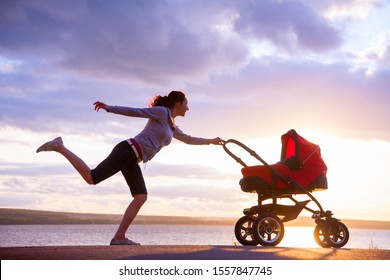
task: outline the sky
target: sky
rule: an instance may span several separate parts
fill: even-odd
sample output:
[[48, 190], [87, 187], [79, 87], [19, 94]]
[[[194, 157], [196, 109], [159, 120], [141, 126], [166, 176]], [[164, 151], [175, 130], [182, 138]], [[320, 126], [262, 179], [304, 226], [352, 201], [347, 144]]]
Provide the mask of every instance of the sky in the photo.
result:
[[[94, 111], [92, 104], [98, 100], [108, 104], [143, 108], [154, 95], [167, 95], [172, 90], [183, 90], [187, 95], [190, 109], [184, 118], [176, 118], [176, 123], [185, 132], [193, 136], [239, 140], [254, 150], [268, 163], [276, 163], [280, 157], [280, 136], [292, 128], [309, 141], [320, 145], [322, 155], [328, 167], [328, 190], [314, 193], [324, 209], [332, 211], [338, 219], [390, 220], [390, 90], [390, 1], [380, 0], [247, 1], [169, 0], [162, 1], [92, 0], [0, 0], [0, 207], [90, 213], [123, 213], [131, 199], [127, 185], [120, 173], [95, 186], [88, 186], [62, 156], [56, 153], [36, 153], [37, 146], [60, 135], [66, 146], [82, 158], [92, 168], [107, 156], [116, 143], [134, 136], [142, 130], [147, 120]], [[220, 146], [191, 146], [175, 140], [151, 161], [141, 165], [149, 193], [148, 200], [141, 210], [140, 215], [167, 215], [209, 217], [241, 217], [243, 209], [256, 205], [257, 196], [240, 190], [241, 168]], [[241, 150], [233, 148], [249, 165], [261, 164]], [[297, 196], [297, 200], [307, 200], [306, 196]]]

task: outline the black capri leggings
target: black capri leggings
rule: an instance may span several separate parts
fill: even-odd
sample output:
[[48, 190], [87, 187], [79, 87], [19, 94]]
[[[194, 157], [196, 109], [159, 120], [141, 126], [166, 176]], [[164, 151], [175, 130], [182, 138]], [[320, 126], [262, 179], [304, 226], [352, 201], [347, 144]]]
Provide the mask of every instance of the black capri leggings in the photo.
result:
[[109, 156], [98, 165], [95, 169], [91, 170], [91, 174], [93, 182], [95, 185], [121, 171], [129, 187], [132, 196], [139, 194], [147, 194], [147, 192], [143, 176], [141, 170], [137, 161], [137, 158], [133, 150], [130, 145], [127, 141], [122, 141], [114, 147], [112, 151]]

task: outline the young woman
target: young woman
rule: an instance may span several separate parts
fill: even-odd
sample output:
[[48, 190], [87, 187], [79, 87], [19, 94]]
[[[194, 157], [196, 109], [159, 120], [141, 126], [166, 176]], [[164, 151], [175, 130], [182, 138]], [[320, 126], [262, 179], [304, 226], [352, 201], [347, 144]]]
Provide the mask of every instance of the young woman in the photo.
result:
[[130, 189], [133, 199], [126, 210], [116, 233], [111, 241], [110, 245], [141, 245], [125, 237], [126, 232], [142, 206], [147, 201], [147, 192], [143, 176], [140, 168], [138, 164], [142, 161], [146, 162], [152, 159], [157, 152], [163, 147], [169, 145], [172, 139], [175, 138], [188, 144], [197, 145], [205, 145], [209, 144], [222, 145], [225, 141], [218, 137], [211, 139], [193, 137], [184, 133], [176, 126], [174, 121], [177, 116], [184, 116], [189, 109], [186, 95], [180, 91], [171, 91], [168, 96], [155, 96], [149, 106], [149, 108], [135, 108], [115, 106], [111, 106], [98, 101], [94, 103], [96, 112], [102, 109], [107, 112], [132, 117], [148, 118], [149, 120], [143, 130], [133, 138], [121, 142], [114, 147], [110, 155], [95, 168], [91, 170], [84, 161], [64, 146], [62, 139], [59, 137], [42, 145], [37, 149], [37, 153], [44, 151], [54, 151], [63, 155], [73, 166], [88, 184], [97, 184], [104, 180], [121, 171]]

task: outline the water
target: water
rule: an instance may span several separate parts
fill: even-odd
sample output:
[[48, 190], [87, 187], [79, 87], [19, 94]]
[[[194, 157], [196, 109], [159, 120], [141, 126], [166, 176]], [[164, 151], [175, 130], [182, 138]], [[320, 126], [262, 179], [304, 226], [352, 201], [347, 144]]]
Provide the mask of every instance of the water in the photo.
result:
[[[111, 238], [117, 229], [117, 225], [0, 225], [0, 247], [49, 246], [97, 245], [108, 245]], [[234, 227], [230, 226], [216, 226], [160, 225], [133, 225], [128, 232], [128, 236], [135, 241], [140, 242], [145, 245], [239, 245], [234, 236]], [[350, 240], [344, 248], [377, 249], [390, 249], [390, 230], [350, 229]], [[320, 248], [315, 242], [313, 236], [314, 227], [286, 227], [284, 237], [278, 247]]]

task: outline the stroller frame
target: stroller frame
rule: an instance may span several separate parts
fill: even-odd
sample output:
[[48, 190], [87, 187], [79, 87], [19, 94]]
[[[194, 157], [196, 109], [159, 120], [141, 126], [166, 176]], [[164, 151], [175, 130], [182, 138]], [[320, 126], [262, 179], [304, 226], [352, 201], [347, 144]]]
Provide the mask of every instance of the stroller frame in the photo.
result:
[[[310, 212], [316, 224], [314, 231], [314, 238], [317, 244], [324, 248], [334, 247], [335, 248], [341, 248], [348, 242], [349, 236], [348, 228], [339, 220], [332, 217], [333, 213], [329, 210], [325, 211], [317, 199], [312, 195], [311, 191], [306, 189], [294, 179], [285, 176], [281, 174], [264, 160], [254, 151], [242, 143], [234, 139], [229, 139], [224, 143], [223, 148], [235, 161], [244, 167], [248, 167], [246, 163], [227, 148], [227, 144], [231, 143], [239, 146], [264, 165], [272, 173], [272, 182], [271, 189], [267, 191], [262, 191], [256, 190], [257, 196], [257, 205], [243, 209], [244, 216], [239, 219], [235, 226], [235, 234], [238, 241], [243, 245], [250, 246], [254, 246], [259, 244], [265, 246], [275, 246], [280, 243], [284, 236], [284, 227], [283, 223], [296, 219], [302, 211], [304, 209]], [[287, 198], [292, 201], [295, 205], [288, 205], [278, 204], [277, 198]], [[303, 201], [296, 200], [292, 195], [302, 194], [306, 195], [311, 199]], [[288, 187], [281, 191], [275, 185], [280, 180]], [[319, 209], [315, 210], [306, 205], [312, 201]], [[327, 185], [326, 175], [318, 177]], [[271, 199], [271, 203], [264, 204], [264, 201]], [[295, 130], [289, 130], [295, 135], [297, 135]]]

